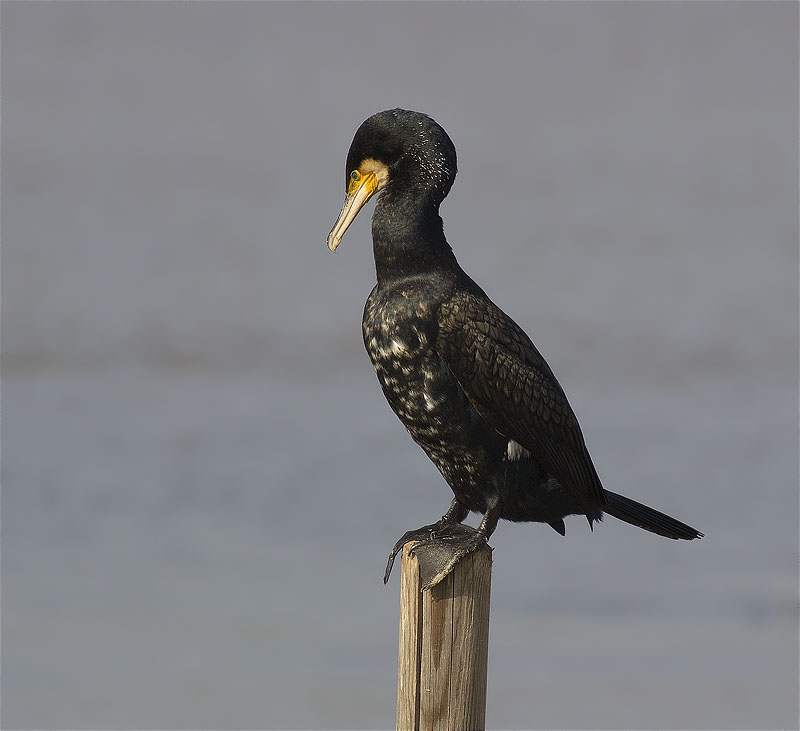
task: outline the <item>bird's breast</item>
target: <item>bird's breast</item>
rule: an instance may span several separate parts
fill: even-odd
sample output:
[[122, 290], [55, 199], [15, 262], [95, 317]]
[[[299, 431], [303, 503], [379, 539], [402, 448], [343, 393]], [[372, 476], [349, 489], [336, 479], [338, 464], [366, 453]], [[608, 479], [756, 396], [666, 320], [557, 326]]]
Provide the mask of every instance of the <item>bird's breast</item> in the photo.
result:
[[485, 423], [472, 406], [445, 362], [440, 358], [434, 346], [436, 331], [432, 312], [423, 304], [399, 300], [383, 301], [373, 293], [365, 309], [363, 324], [364, 343], [387, 401], [414, 439], [425, 451], [463, 502], [476, 510], [483, 510], [497, 461], [505, 452], [507, 442], [499, 443], [499, 435]]
[[387, 301], [368, 301], [363, 322], [363, 333], [365, 346], [388, 401], [403, 422], [410, 428], [420, 421], [426, 412], [430, 418], [441, 404], [441, 398], [437, 393], [441, 386], [440, 377], [441, 363], [433, 350], [431, 341], [434, 336], [430, 308], [422, 303], [400, 296]]

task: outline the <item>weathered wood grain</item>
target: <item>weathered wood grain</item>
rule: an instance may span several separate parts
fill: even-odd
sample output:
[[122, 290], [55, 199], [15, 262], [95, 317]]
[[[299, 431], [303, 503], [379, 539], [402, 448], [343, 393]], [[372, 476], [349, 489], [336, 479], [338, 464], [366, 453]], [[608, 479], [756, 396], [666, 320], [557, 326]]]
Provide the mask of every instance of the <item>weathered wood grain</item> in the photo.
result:
[[402, 557], [398, 671], [397, 730], [472, 731], [485, 728], [485, 720], [491, 569], [491, 549], [487, 547], [461, 560], [451, 574], [430, 590], [420, 592], [420, 572], [417, 557], [408, 554], [413, 543], [405, 546]]

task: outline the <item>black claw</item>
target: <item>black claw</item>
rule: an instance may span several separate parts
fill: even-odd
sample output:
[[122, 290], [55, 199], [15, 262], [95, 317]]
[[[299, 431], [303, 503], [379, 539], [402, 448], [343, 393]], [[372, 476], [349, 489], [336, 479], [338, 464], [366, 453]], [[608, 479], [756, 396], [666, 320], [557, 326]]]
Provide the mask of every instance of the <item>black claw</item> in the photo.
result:
[[387, 584], [393, 567], [395, 555], [391, 554], [388, 560], [383, 579], [384, 586]]

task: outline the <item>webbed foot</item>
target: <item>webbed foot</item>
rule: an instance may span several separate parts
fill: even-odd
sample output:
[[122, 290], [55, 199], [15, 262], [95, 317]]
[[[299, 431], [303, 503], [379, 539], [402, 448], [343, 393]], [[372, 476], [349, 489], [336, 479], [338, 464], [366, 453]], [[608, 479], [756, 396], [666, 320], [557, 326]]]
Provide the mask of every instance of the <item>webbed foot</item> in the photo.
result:
[[487, 544], [487, 537], [481, 532], [460, 523], [448, 523], [443, 525], [436, 523], [404, 534], [393, 548], [388, 561], [384, 578], [384, 584], [388, 581], [396, 555], [400, 552], [405, 544], [412, 542], [416, 543], [409, 553], [415, 556], [419, 563], [421, 590], [429, 589], [443, 580], [454, 568], [459, 560]]

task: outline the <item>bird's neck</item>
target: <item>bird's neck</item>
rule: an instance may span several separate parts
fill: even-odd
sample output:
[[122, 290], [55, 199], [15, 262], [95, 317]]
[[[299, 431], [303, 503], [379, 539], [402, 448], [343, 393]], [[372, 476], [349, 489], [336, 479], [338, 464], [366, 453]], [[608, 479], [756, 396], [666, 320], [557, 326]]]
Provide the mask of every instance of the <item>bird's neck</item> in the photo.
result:
[[457, 261], [444, 235], [438, 202], [418, 196], [385, 194], [377, 201], [372, 220], [373, 247], [378, 283], [431, 270], [451, 270], [458, 269]]

